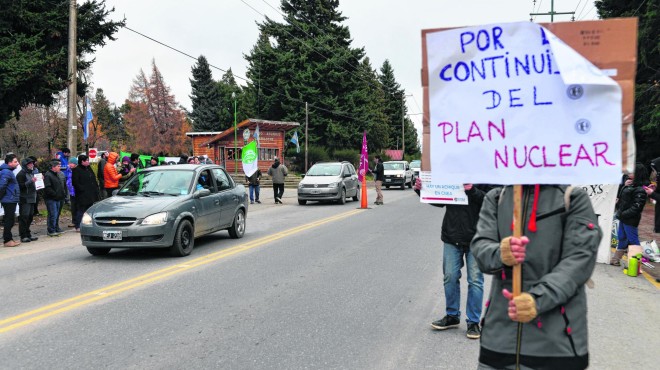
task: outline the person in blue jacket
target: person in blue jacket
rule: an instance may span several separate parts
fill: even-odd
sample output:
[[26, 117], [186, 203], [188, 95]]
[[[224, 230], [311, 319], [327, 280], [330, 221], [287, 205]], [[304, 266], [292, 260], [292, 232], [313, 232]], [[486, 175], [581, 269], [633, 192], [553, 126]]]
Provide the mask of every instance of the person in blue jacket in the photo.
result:
[[16, 247], [22, 242], [13, 240], [12, 229], [15, 223], [15, 214], [18, 201], [19, 203], [20, 193], [19, 186], [15, 176], [14, 171], [19, 163], [16, 154], [7, 154], [5, 158], [5, 163], [0, 166], [0, 202], [4, 210], [3, 225], [4, 229], [3, 231], [4, 247]]

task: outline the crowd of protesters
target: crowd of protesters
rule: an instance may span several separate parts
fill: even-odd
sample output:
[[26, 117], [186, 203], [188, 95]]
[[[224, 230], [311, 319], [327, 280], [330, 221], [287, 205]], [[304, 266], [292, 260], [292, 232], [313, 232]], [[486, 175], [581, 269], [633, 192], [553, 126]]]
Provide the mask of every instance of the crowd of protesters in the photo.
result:
[[[16, 247], [39, 239], [30, 230], [34, 217], [38, 212], [39, 196], [42, 196], [47, 212], [47, 234], [50, 238], [59, 236], [64, 232], [60, 224], [60, 216], [64, 205], [68, 205], [71, 212], [71, 222], [68, 226], [79, 232], [82, 216], [94, 203], [110, 196], [141, 169], [166, 164], [154, 156], [143, 164], [138, 153], [123, 157], [119, 161], [119, 154], [112, 152], [103, 152], [100, 157], [96, 174], [90, 166], [90, 159], [85, 153], [72, 158], [70, 149], [63, 148], [56, 153], [56, 158], [48, 160], [42, 169], [46, 170], [42, 174], [37, 167], [37, 158], [29, 156], [21, 160], [14, 153], [7, 153], [0, 168], [0, 202], [4, 212], [3, 221], [3, 246], [8, 247]], [[178, 163], [190, 163], [195, 164], [208, 163], [208, 159], [201, 157], [192, 157], [182, 156]], [[18, 237], [15, 241], [12, 230], [16, 220], [18, 214]]]

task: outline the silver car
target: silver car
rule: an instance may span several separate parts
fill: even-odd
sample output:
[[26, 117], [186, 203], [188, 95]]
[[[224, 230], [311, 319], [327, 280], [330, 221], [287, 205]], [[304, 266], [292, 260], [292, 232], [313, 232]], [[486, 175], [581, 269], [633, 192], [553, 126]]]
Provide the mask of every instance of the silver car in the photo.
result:
[[82, 243], [92, 255], [105, 255], [113, 248], [168, 248], [173, 256], [186, 256], [192, 252], [195, 238], [221, 230], [227, 230], [232, 238], [240, 238], [245, 234], [248, 198], [243, 185], [235, 183], [223, 168], [217, 165], [186, 165], [157, 166], [142, 170], [131, 178], [115, 195], [96, 204], [89, 208], [82, 218], [80, 232]]
[[358, 201], [360, 196], [360, 186], [355, 169], [351, 163], [347, 162], [326, 162], [315, 164], [310, 168], [298, 185], [298, 203], [303, 206], [309, 201], [335, 201], [340, 204], [344, 204], [347, 197], [351, 197], [354, 201]]

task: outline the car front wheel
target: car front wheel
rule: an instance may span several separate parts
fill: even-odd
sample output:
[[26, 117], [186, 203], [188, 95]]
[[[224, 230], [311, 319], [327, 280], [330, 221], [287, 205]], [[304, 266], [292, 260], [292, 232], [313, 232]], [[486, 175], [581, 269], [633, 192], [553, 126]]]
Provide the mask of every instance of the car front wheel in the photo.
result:
[[356, 191], [356, 195], [352, 197], [352, 200], [355, 201], [359, 201], [360, 199], [360, 190], [361, 190], [359, 186], [358, 186]]
[[228, 229], [230, 237], [235, 239], [242, 238], [244, 235], [246, 227], [246, 220], [244, 210], [240, 209], [236, 212], [232, 226]]
[[107, 255], [110, 252], [111, 248], [100, 247], [87, 247], [88, 252], [92, 255], [97, 256]]
[[299, 206], [300, 205], [306, 205], [307, 201], [306, 200], [298, 199]]
[[194, 240], [193, 227], [189, 220], [183, 220], [179, 225], [176, 232], [173, 245], [170, 248], [170, 252], [172, 256], [179, 257], [187, 256], [192, 252], [194, 244]]
[[338, 203], [341, 204], [345, 204], [346, 200], [346, 191], [343, 187], [340, 192], [340, 196], [338, 200]]

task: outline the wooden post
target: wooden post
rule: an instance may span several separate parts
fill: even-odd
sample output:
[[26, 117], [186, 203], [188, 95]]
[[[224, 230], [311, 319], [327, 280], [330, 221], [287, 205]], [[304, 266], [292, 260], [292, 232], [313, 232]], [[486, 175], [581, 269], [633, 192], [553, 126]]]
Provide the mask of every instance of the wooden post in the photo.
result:
[[[520, 238], [522, 234], [522, 185], [513, 185], [513, 212], [514, 224], [513, 237]], [[521, 294], [522, 272], [522, 265], [518, 264], [513, 266], [513, 278], [512, 282], [513, 296], [515, 297]]]

